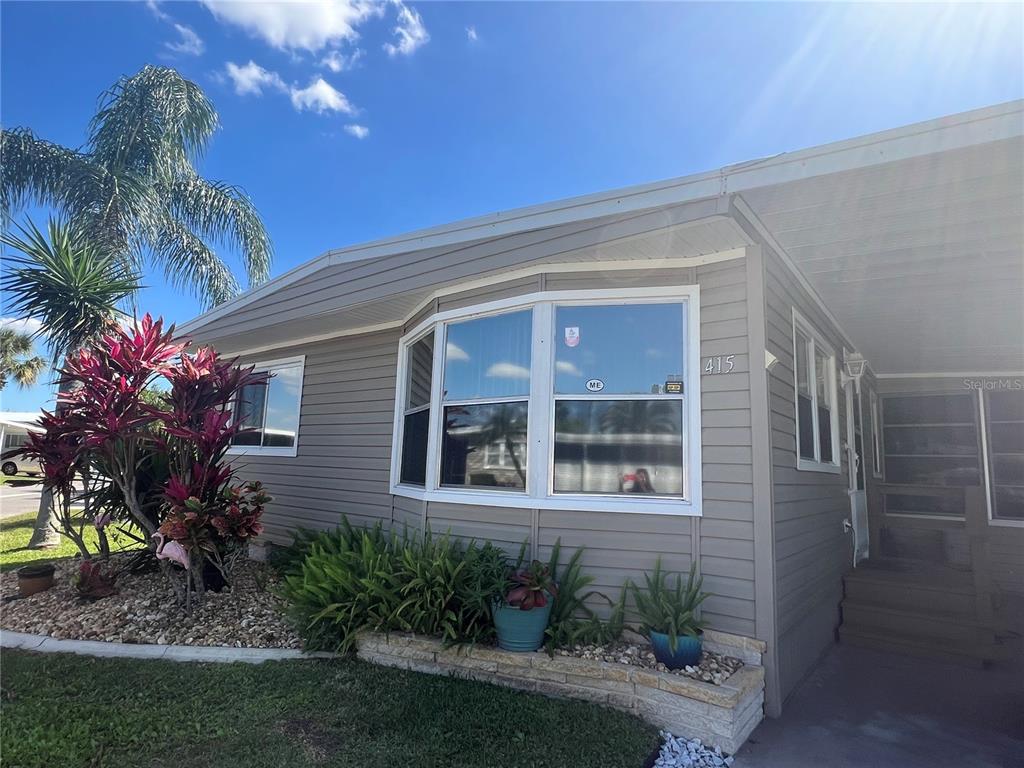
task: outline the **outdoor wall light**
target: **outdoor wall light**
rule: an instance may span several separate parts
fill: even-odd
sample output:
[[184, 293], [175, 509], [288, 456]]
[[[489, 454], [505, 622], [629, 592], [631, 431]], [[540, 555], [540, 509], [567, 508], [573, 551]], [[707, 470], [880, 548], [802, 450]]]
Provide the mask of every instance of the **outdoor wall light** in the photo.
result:
[[860, 381], [867, 367], [867, 361], [863, 356], [855, 352], [845, 354], [841, 379], [844, 386], [848, 381], [853, 381], [858, 395], [860, 392]]

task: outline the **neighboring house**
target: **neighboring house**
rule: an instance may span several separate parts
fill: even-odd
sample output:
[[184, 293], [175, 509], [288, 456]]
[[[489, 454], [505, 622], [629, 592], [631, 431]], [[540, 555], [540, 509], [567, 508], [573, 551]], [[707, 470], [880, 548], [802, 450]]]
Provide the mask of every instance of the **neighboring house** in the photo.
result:
[[327, 253], [184, 325], [181, 332], [276, 374], [266, 389], [248, 394], [242, 420], [256, 429], [237, 449], [239, 467], [265, 482], [276, 499], [266, 513], [267, 541], [284, 542], [297, 527], [334, 527], [341, 517], [496, 540], [512, 548], [524, 540], [543, 559], [555, 541], [586, 548], [585, 565], [609, 594], [662, 558], [670, 569], [685, 570], [695, 561], [711, 593], [703, 614], [713, 628], [766, 641], [767, 711], [772, 715], [840, 632], [847, 641], [968, 659], [995, 656], [1007, 631], [1024, 628], [1024, 251], [1024, 104], [1015, 102], [673, 180], [519, 209]]

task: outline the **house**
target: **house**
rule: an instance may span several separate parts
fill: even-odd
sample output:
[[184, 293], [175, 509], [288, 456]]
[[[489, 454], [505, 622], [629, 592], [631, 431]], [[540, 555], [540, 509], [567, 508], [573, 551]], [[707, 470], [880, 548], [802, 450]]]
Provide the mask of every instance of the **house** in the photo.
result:
[[256, 429], [237, 448], [237, 465], [265, 482], [276, 499], [266, 515], [266, 540], [282, 543], [296, 527], [334, 527], [340, 516], [495, 540], [546, 556], [555, 540], [586, 548], [585, 565], [608, 593], [661, 558], [674, 570], [697, 563], [710, 593], [703, 615], [713, 628], [766, 642], [766, 711], [771, 716], [834, 640], [972, 661], [994, 659], [1024, 622], [1024, 104], [1014, 102], [672, 180], [508, 211], [327, 253], [183, 325], [181, 332], [276, 374], [266, 389], [249, 393], [242, 421]]

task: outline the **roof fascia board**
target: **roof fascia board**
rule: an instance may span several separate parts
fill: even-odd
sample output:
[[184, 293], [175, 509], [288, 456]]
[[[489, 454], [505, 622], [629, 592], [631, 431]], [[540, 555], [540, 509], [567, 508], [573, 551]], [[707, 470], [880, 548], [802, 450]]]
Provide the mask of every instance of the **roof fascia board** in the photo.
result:
[[484, 239], [581, 220], [676, 204], [881, 164], [1024, 135], [1024, 99], [876, 133], [669, 180], [588, 195], [467, 219], [390, 238], [330, 251], [184, 324], [181, 330], [187, 332], [254, 301], [270, 291], [285, 286], [328, 265]]

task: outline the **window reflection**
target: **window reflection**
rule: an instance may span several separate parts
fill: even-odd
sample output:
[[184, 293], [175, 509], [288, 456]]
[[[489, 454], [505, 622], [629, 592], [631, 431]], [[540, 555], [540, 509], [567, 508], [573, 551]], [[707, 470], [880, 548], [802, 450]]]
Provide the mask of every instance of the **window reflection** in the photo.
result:
[[532, 311], [527, 310], [477, 318], [448, 325], [445, 352], [444, 379], [444, 400], [486, 399], [529, 395], [530, 373], [532, 342]]
[[635, 494], [678, 497], [683, 495], [682, 400], [561, 400], [555, 404], [554, 490], [558, 493]]
[[601, 381], [601, 394], [662, 394], [667, 381], [682, 381], [684, 372], [683, 345], [683, 313], [681, 304], [640, 303], [627, 305], [557, 306], [555, 314], [555, 394], [584, 394], [588, 392], [587, 381], [595, 379]]
[[442, 440], [441, 481], [442, 486], [468, 487], [489, 489], [524, 490], [526, 486], [527, 456], [526, 445], [528, 407], [526, 402], [454, 406], [444, 408], [444, 432]]

